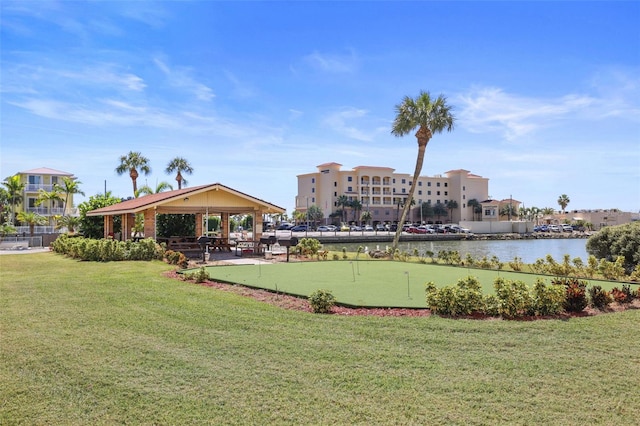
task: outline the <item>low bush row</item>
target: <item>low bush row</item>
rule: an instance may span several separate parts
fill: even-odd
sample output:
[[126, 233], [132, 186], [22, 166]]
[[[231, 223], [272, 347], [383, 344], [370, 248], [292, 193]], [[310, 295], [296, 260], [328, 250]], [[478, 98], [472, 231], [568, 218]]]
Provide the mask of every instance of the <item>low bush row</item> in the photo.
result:
[[162, 260], [165, 249], [150, 238], [135, 242], [131, 240], [123, 241], [119, 241], [111, 239], [93, 239], [63, 234], [58, 237], [55, 241], [51, 243], [51, 248], [54, 252], [66, 255], [72, 258], [87, 261], [99, 261], [104, 262], [111, 261], [134, 260]]
[[460, 280], [454, 285], [437, 288], [433, 282], [426, 283], [426, 303], [434, 314], [446, 316], [466, 316], [478, 314], [492, 316], [499, 316], [509, 319], [531, 316], [551, 316], [566, 312], [581, 312], [588, 306], [604, 310], [613, 302], [628, 303], [639, 297], [640, 290], [632, 291], [629, 285], [624, 285], [621, 290], [614, 288], [610, 293], [597, 286], [592, 286], [587, 292], [587, 282], [571, 278], [555, 278], [548, 286], [542, 278], [537, 279], [531, 289], [521, 280], [509, 280], [499, 277], [494, 280], [495, 294], [484, 295], [479, 280], [470, 276]]

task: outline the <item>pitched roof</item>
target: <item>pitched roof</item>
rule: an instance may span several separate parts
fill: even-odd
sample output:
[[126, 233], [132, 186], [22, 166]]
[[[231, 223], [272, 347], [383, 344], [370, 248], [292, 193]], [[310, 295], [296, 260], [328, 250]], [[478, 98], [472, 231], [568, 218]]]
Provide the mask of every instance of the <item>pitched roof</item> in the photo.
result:
[[66, 172], [53, 169], [45, 167], [42, 167], [38, 168], [25, 171], [18, 172], [18, 174], [42, 175], [54, 175], [69, 176], [73, 176], [73, 174], [71, 173]]
[[[210, 184], [147, 195], [140, 197], [128, 200], [109, 206], [87, 212], [87, 216], [93, 216], [116, 215], [134, 213], [138, 213], [153, 207], [158, 207], [176, 200], [184, 199], [191, 195], [195, 195], [209, 191], [215, 191], [222, 190], [248, 200], [254, 203], [261, 204], [269, 210], [275, 213], [284, 213], [285, 209], [276, 205], [254, 197], [218, 183]], [[200, 206], [204, 208], [208, 206]]]

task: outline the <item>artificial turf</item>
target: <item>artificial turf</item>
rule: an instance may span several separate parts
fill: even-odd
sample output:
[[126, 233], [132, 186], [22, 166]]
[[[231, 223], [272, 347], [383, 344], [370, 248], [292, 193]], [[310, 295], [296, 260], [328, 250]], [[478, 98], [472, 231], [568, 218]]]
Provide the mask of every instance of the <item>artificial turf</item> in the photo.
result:
[[[488, 294], [493, 293], [493, 282], [498, 277], [513, 280], [520, 280], [532, 286], [537, 277], [543, 277], [549, 284], [551, 277], [532, 274], [507, 271], [457, 267], [443, 265], [392, 261], [362, 260], [341, 260], [339, 261], [327, 261], [224, 266], [210, 266], [206, 268], [211, 279], [215, 280], [265, 289], [305, 297], [319, 289], [330, 290], [340, 304], [348, 306], [426, 308], [424, 289], [426, 283], [432, 281], [439, 287], [455, 284], [459, 279], [471, 276], [478, 278], [482, 285], [483, 293]], [[597, 282], [605, 288], [607, 283]]]

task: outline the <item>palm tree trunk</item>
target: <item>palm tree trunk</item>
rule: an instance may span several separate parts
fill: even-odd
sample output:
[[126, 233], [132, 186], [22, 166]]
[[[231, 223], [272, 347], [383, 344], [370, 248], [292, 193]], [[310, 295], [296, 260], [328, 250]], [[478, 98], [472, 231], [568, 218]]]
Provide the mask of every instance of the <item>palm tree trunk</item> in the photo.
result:
[[407, 200], [404, 204], [401, 217], [397, 227], [392, 246], [392, 254], [396, 251], [404, 222], [411, 205], [411, 201], [413, 198], [417, 184], [423, 165], [426, 148], [431, 136], [431, 131], [427, 128], [421, 127], [416, 134], [418, 141], [418, 152], [411, 188]]
[[183, 177], [182, 176], [180, 171], [179, 169], [176, 178], [176, 180], [178, 184], [178, 189], [181, 189]]
[[133, 189], [134, 197], [137, 191], [137, 178], [139, 175], [136, 169], [131, 169], [130, 172], [130, 178], [132, 179]]

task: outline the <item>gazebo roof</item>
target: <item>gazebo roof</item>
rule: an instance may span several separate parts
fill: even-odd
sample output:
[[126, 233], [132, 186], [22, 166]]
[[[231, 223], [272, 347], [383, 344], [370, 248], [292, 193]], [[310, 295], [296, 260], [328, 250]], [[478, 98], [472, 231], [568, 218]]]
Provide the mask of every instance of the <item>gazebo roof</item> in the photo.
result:
[[229, 213], [234, 214], [251, 212], [259, 210], [265, 213], [280, 214], [286, 212], [284, 208], [280, 207], [218, 183], [210, 184], [147, 195], [125, 201], [109, 206], [87, 212], [87, 216], [106, 216], [139, 213], [149, 209], [155, 209], [157, 213], [173, 213], [182, 214], [212, 212], [210, 213]]

